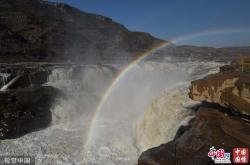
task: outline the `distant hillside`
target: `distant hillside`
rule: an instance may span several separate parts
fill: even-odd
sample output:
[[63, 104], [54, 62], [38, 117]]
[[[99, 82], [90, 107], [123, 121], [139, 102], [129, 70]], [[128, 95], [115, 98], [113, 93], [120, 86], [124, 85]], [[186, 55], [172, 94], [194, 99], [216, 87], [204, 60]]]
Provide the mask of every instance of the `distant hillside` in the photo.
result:
[[150, 57], [149, 59], [154, 60], [161, 59], [159, 60], [166, 59], [166, 57], [171, 56], [173, 61], [173, 59], [181, 60], [185, 61], [189, 59], [191, 60], [208, 61], [214, 61], [229, 62], [236, 58], [238, 56], [250, 56], [250, 46], [248, 47], [234, 47], [218, 48], [208, 47], [188, 46], [178, 46], [173, 45], [166, 47], [155, 52], [155, 55]]
[[[135, 58], [141, 53], [162, 43], [167, 42], [153, 37], [149, 34], [140, 32], [131, 32], [122, 25], [113, 21], [109, 18], [99, 15], [86, 13], [62, 3], [55, 3], [39, 0], [0, 0], [0, 62], [77, 62], [128, 61]], [[156, 52], [156, 56], [151, 56], [150, 59], [164, 60], [166, 56], [176, 57], [179, 60], [187, 60], [187, 58], [202, 60], [225, 61], [231, 61], [237, 55], [244, 54], [250, 54], [250, 47], [234, 48], [219, 48], [188, 46], [177, 46], [172, 45]]]
[[94, 14], [85, 13], [65, 4], [60, 4], [37, 0], [0, 0], [0, 62], [41, 61], [77, 61], [75, 62], [88, 61], [129, 60], [135, 58], [138, 53], [143, 52], [150, 48], [164, 41], [157, 39], [146, 33], [136, 32], [131, 32], [122, 25], [117, 23], [106, 17]]

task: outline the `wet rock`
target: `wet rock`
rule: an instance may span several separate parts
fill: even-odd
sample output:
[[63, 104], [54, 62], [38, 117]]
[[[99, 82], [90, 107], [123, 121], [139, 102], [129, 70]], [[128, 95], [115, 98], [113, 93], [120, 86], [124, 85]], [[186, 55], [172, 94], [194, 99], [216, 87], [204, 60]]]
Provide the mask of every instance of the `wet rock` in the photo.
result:
[[59, 96], [63, 94], [57, 89], [51, 87], [43, 86], [45, 87], [33, 88], [29, 88], [11, 91], [3, 92], [0, 93], [0, 139], [16, 138], [26, 134], [27, 133], [41, 129], [47, 127], [50, 123], [52, 118], [50, 109], [51, 109], [55, 100]]
[[37, 71], [33, 73], [25, 73], [12, 84], [7, 88], [12, 89], [13, 89], [29, 87], [42, 85], [42, 84], [46, 83], [49, 75], [49, 72], [45, 71]]
[[196, 165], [213, 164], [212, 160], [207, 156], [210, 147], [214, 145], [216, 149], [223, 148], [227, 152], [232, 153], [233, 148], [239, 146], [246, 147], [250, 147], [250, 133], [249, 135], [250, 124], [248, 120], [244, 120], [238, 117], [230, 116], [219, 111], [215, 109], [207, 108], [200, 108], [197, 112], [196, 116], [190, 123], [188, 128], [182, 134], [177, 136], [174, 140], [170, 142], [143, 152], [138, 161], [138, 165], [188, 165]]

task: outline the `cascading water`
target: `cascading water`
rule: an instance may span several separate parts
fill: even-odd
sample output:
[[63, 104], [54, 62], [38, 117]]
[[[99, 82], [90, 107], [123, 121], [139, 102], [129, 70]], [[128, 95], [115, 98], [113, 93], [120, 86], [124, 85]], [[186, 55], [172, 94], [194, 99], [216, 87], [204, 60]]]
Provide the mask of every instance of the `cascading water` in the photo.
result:
[[18, 75], [12, 79], [10, 80], [9, 81], [9, 77], [11, 77], [11, 74], [5, 73], [0, 73], [0, 77], [2, 78], [0, 84], [1, 88], [0, 86], [0, 91], [4, 91], [11, 85], [19, 78], [21, 77]]
[[57, 101], [52, 109], [52, 121], [51, 126], [43, 130], [37, 132], [33, 132], [17, 139], [0, 141], [0, 155], [30, 155], [36, 157], [36, 164], [40, 165], [49, 164], [47, 165], [64, 164], [82, 164], [83, 155], [80, 154], [83, 149], [83, 142], [88, 123], [92, 116], [92, 113], [98, 104], [105, 90], [111, 82], [115, 75], [113, 71], [109, 68], [96, 66], [94, 67], [90, 67], [86, 66], [79, 69], [78, 73], [81, 77], [72, 77], [74, 73], [72, 68], [58, 68], [53, 70], [46, 85], [51, 85], [60, 89], [66, 94], [67, 98], [61, 99]]
[[0, 78], [1, 76], [0, 82], [1, 86], [5, 85], [7, 83], [8, 79], [10, 76], [10, 74], [6, 73], [0, 73]]
[[177, 63], [169, 63], [145, 62], [145, 63], [137, 65], [128, 71], [126, 75], [122, 77], [118, 84], [113, 87], [112, 91], [99, 112], [92, 129], [86, 155], [85, 164], [90, 165], [96, 165], [100, 164], [104, 165], [131, 164], [135, 164], [141, 151], [160, 144], [165, 143], [172, 139], [180, 125], [186, 123], [193, 115], [185, 108], [192, 103], [186, 96], [188, 82], [194, 77], [198, 77], [195, 73], [197, 67], [202, 70], [203, 76], [210, 71], [218, 71], [218, 63], [206, 63], [196, 64], [195, 62]]
[[188, 107], [194, 103], [188, 98], [187, 93], [187, 84], [180, 84], [173, 88], [164, 91], [153, 101], [144, 114], [140, 119], [138, 119], [134, 126], [134, 135], [135, 141], [137, 146], [141, 152], [167, 142], [173, 139], [178, 129], [182, 125], [186, 125], [192, 117], [192, 111], [187, 111]]
[[[31, 133], [17, 139], [0, 141], [1, 154], [10, 155], [31, 155], [36, 154], [36, 164], [51, 164], [108, 165], [122, 165], [135, 164], [140, 153], [147, 148], [164, 143], [172, 139], [181, 123], [184, 124], [189, 120], [192, 115], [186, 109], [186, 105], [191, 101], [184, 96], [188, 85], [191, 79], [206, 75], [210, 71], [216, 71], [220, 64], [216, 63], [202, 63], [198, 62], [172, 63], [145, 62], [135, 66], [127, 72], [125, 76], [121, 77], [118, 83], [112, 87], [112, 91], [109, 95], [98, 113], [94, 113], [106, 90], [114, 79], [115, 74], [111, 67], [103, 67], [99, 66], [82, 68], [80, 73], [81, 79], [73, 79], [73, 69], [55, 69], [52, 73], [49, 79], [48, 85], [52, 85], [61, 89], [68, 95], [67, 99], [58, 100], [55, 104], [54, 108], [51, 109], [53, 117], [51, 126], [43, 130]], [[196, 72], [197, 67], [204, 72]]]

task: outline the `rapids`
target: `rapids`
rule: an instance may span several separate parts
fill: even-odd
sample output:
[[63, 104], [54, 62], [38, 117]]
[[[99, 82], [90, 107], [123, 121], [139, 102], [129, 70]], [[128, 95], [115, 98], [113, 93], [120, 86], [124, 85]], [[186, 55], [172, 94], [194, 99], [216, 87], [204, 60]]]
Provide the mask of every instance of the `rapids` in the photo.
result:
[[[0, 141], [0, 155], [33, 155], [36, 159], [36, 164], [42, 165], [47, 164], [51, 165], [58, 164], [101, 165], [122, 165], [135, 164], [141, 152], [147, 149], [169, 141], [173, 138], [180, 125], [186, 124], [193, 114], [187, 110], [189, 105], [195, 103], [186, 98], [187, 88], [191, 80], [195, 79], [210, 73], [218, 71], [218, 67], [221, 63], [205, 62], [166, 63], [152, 62], [143, 62], [133, 67], [112, 86], [111, 91], [98, 112], [96, 110], [106, 91], [114, 80], [116, 75], [112, 67], [97, 66], [95, 67], [85, 67], [81, 69], [80, 75], [77, 79], [73, 78], [72, 68], [64, 69], [57, 69], [53, 70], [47, 84], [59, 88], [66, 93], [68, 97], [63, 99], [57, 100], [51, 110], [53, 115], [51, 126], [43, 130], [31, 133], [17, 139]], [[117, 65], [113, 65], [118, 69]]]

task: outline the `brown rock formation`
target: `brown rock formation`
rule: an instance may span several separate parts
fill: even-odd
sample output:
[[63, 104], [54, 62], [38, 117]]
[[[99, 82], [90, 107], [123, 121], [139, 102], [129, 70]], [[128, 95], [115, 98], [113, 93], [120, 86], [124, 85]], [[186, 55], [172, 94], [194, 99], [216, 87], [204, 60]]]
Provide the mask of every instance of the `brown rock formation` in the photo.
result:
[[250, 122], [237, 117], [227, 115], [215, 109], [204, 108], [200, 108], [197, 113], [195, 118], [191, 121], [186, 131], [182, 134], [178, 136], [172, 141], [168, 143], [155, 148], [153, 148], [143, 153], [140, 157], [138, 161], [138, 165], [196, 165], [213, 164], [211, 160], [207, 155], [211, 146], [215, 146], [216, 149], [223, 148], [227, 152], [232, 153], [233, 148], [238, 146], [249, 147], [250, 145], [250, 136], [249, 132], [250, 126]]
[[193, 81], [191, 86], [189, 95], [191, 99], [198, 101], [205, 101], [213, 103], [217, 103], [221, 105], [238, 111], [244, 114], [250, 114], [250, 73], [247, 71], [239, 71], [241, 67], [240, 65], [237, 67], [233, 64], [229, 66], [225, 66], [221, 68], [221, 72], [216, 74], [207, 76], [203, 79]]

